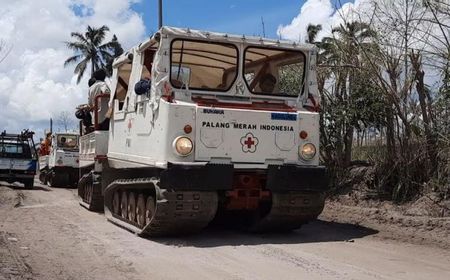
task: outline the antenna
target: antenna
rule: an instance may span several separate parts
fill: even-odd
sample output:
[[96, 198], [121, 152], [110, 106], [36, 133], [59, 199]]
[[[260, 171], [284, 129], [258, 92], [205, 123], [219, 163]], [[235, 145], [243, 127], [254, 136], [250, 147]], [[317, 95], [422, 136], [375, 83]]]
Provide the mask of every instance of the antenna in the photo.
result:
[[263, 34], [263, 38], [265, 38], [266, 37], [265, 32], [265, 23], [263, 18], [261, 15], [262, 30]]
[[162, 4], [162, 0], [158, 0], [158, 29], [160, 29], [162, 27], [163, 23], [163, 19], [162, 8], [163, 10]]

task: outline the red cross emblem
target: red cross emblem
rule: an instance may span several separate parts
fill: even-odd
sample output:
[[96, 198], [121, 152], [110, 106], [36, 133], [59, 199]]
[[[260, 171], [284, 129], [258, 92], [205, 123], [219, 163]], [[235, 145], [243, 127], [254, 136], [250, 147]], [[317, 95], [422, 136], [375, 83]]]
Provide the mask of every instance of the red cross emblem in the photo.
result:
[[128, 124], [127, 126], [129, 131], [131, 130], [132, 126], [132, 121], [133, 120], [129, 119]]
[[252, 133], [248, 133], [240, 139], [240, 144], [241, 142], [243, 152], [246, 153], [251, 152], [249, 153], [254, 153], [256, 150], [258, 143], [259, 143], [258, 138], [256, 138]]

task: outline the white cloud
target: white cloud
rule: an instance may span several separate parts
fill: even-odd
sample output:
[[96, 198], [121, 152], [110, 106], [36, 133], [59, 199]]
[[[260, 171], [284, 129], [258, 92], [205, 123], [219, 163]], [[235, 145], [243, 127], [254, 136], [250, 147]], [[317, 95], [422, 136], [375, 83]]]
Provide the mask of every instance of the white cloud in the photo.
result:
[[304, 41], [307, 36], [306, 29], [309, 24], [324, 24], [328, 22], [332, 16], [335, 11], [330, 1], [331, 0], [307, 0], [301, 8], [299, 15], [294, 18], [291, 23], [285, 26], [280, 25], [277, 31], [278, 35], [285, 39], [296, 41]]
[[277, 33], [281, 38], [296, 41], [305, 42], [307, 37], [307, 27], [310, 23], [315, 25], [320, 24], [322, 25], [322, 31], [318, 35], [318, 39], [331, 33], [332, 28], [344, 22], [344, 17], [346, 21], [351, 21], [357, 19], [357, 15], [356, 11], [360, 10], [368, 1], [366, 0], [355, 0], [354, 3], [350, 2], [344, 4], [338, 9], [332, 5], [331, 0], [307, 0], [300, 9], [299, 15], [294, 18], [290, 24], [284, 26], [280, 25], [278, 28]]
[[115, 33], [126, 50], [144, 38], [145, 34], [145, 28], [142, 18], [130, 6], [138, 0], [42, 0], [38, 1], [20, 0], [3, 1], [0, 10], [0, 39], [13, 46], [11, 53], [0, 65], [0, 130], [17, 131], [26, 128], [33, 128], [41, 135], [50, 117], [56, 118], [61, 111], [73, 112], [76, 105], [87, 102], [87, 77], [77, 86], [72, 67], [63, 68], [63, 62], [73, 53], [65, 47], [63, 42], [71, 40], [70, 33], [74, 31], [83, 32], [88, 25], [95, 26], [107, 25], [111, 30], [108, 40]]

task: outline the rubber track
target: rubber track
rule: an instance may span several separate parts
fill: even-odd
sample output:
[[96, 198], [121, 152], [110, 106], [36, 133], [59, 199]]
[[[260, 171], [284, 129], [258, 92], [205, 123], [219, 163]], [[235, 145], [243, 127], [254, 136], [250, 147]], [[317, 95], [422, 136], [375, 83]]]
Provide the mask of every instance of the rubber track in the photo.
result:
[[272, 204], [270, 212], [263, 217], [256, 217], [248, 229], [250, 232], [267, 232], [293, 230], [300, 228], [303, 224], [316, 219], [318, 215], [322, 212], [324, 205], [324, 194], [319, 193], [288, 192], [290, 193], [272, 193]]
[[[101, 185], [99, 181], [96, 177], [96, 175], [91, 172], [86, 174], [79, 180], [78, 184], [78, 188], [79, 204], [87, 209], [91, 211], [99, 212], [103, 212], [103, 207], [104, 202], [103, 197], [101, 193]], [[93, 184], [93, 191], [90, 201], [86, 200], [85, 196], [86, 188], [88, 184]]]
[[[218, 204], [218, 197], [216, 192], [192, 191], [172, 191], [158, 188], [159, 181], [154, 178], [141, 178], [139, 179], [121, 179], [113, 182], [105, 189], [105, 214], [110, 221], [131, 231], [139, 235], [155, 237], [160, 236], [169, 236], [190, 234], [198, 232], [205, 228], [215, 216]], [[138, 189], [155, 191], [156, 197], [156, 204], [155, 213], [150, 223], [143, 228], [139, 228], [136, 224], [112, 214], [111, 207], [113, 194], [116, 189]]]

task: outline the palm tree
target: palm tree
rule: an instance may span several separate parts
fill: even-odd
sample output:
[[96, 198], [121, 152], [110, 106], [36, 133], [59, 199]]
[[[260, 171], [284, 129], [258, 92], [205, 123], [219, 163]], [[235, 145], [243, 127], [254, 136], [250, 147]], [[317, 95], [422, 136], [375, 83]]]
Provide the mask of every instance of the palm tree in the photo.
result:
[[319, 80], [319, 90], [323, 89], [323, 85], [326, 79], [331, 77], [335, 80], [333, 94], [326, 101], [331, 102], [332, 108], [341, 108], [334, 112], [333, 120], [339, 139], [336, 143], [337, 160], [343, 166], [349, 166], [351, 159], [351, 152], [353, 141], [353, 136], [354, 128], [358, 127], [358, 123], [366, 118], [362, 113], [362, 108], [357, 108], [356, 99], [370, 99], [369, 93], [370, 83], [364, 66], [365, 62], [362, 55], [362, 51], [372, 50], [377, 47], [373, 42], [376, 34], [367, 24], [360, 22], [348, 22], [332, 29], [333, 36], [329, 37], [324, 37], [321, 41], [316, 43], [320, 50], [319, 55], [319, 63], [329, 66], [322, 71], [321, 84]]
[[315, 43], [315, 40], [318, 34], [322, 29], [322, 27], [319, 23], [318, 25], [308, 24], [307, 29], [307, 34], [308, 40], [307, 42], [312, 44]]
[[112, 74], [112, 66], [115, 58], [121, 55], [124, 51], [120, 43], [119, 43], [116, 35], [113, 35], [113, 39], [112, 37], [111, 43], [113, 43], [113, 46], [111, 50], [111, 54], [112, 56], [108, 58], [106, 58], [106, 66], [105, 68], [108, 76], [111, 76]]
[[76, 54], [68, 58], [64, 63], [65, 67], [76, 62], [77, 64], [74, 70], [74, 74], [78, 74], [77, 83], [79, 83], [85, 72], [89, 63], [91, 68], [91, 76], [97, 69], [104, 69], [107, 63], [113, 60], [115, 54], [114, 49], [121, 48], [116, 36], [113, 37], [116, 39], [106, 43], [103, 43], [109, 28], [104, 25], [99, 28], [94, 28], [90, 26], [87, 27], [87, 31], [83, 34], [78, 32], [72, 32], [71, 37], [75, 39], [73, 42], [64, 42], [68, 48], [76, 52]]

